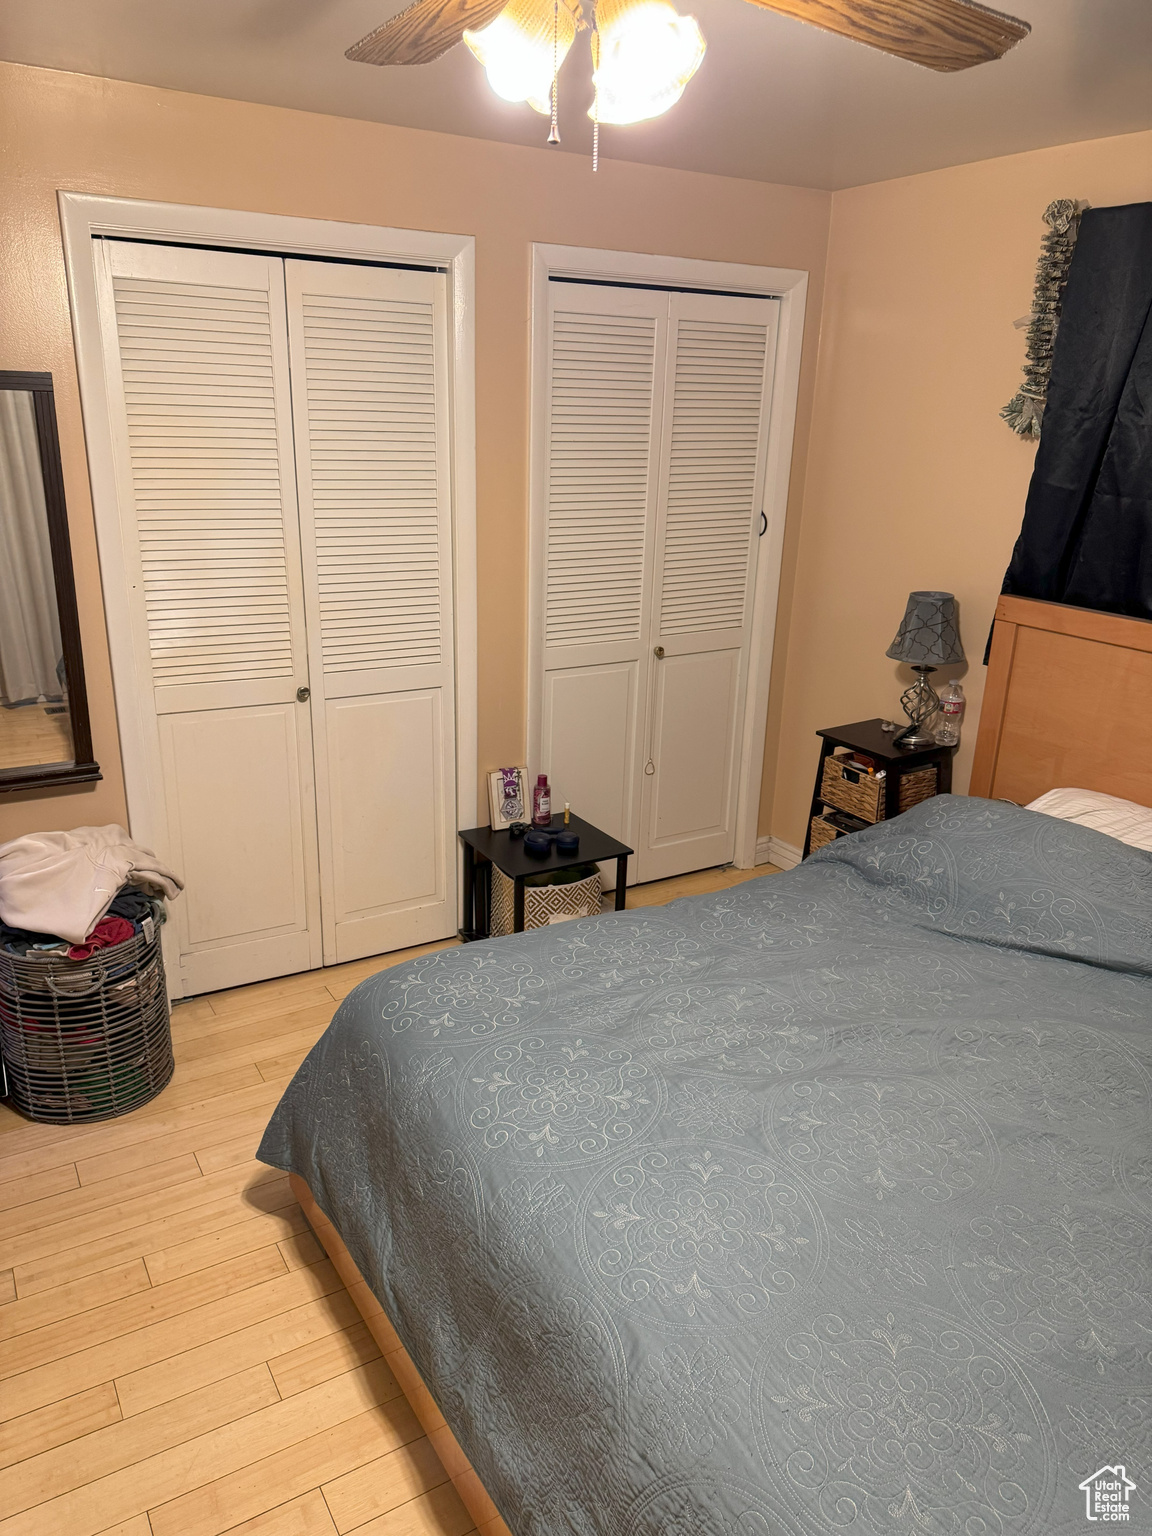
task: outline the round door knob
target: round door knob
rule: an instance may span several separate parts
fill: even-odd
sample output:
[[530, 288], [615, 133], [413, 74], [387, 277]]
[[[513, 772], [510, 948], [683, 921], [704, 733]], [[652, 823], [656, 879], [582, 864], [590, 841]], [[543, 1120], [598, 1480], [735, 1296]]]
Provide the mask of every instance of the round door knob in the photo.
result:
[[298, 702], [306, 702], [310, 697], [310, 689], [306, 686], [301, 686], [296, 691], [296, 698]]
[[658, 659], [663, 659], [665, 656], [665, 648], [662, 646], [655, 646], [653, 652], [654, 656]]

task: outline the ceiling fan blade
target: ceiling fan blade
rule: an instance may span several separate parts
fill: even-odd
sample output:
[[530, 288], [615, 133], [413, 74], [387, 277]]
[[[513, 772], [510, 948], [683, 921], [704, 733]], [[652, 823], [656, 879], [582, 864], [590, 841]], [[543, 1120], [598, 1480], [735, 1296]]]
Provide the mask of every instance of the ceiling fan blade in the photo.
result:
[[942, 72], [956, 72], [999, 58], [1032, 30], [1029, 24], [970, 0], [750, 0], [754, 4], [828, 30], [909, 61]]
[[353, 61], [377, 65], [408, 65], [432, 62], [460, 41], [465, 30], [478, 30], [492, 21], [505, 7], [509, 0], [418, 0], [413, 4], [390, 19], [346, 51], [345, 57]]

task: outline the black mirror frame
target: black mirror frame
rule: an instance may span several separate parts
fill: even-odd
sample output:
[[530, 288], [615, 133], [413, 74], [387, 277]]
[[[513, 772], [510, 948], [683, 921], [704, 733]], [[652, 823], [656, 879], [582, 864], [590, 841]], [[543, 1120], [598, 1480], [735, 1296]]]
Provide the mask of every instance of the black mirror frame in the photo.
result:
[[53, 565], [58, 616], [66, 678], [74, 757], [72, 761], [0, 769], [0, 793], [100, 781], [102, 773], [93, 758], [91, 735], [59, 443], [51, 372], [0, 371], [0, 391], [26, 391], [32, 394]]

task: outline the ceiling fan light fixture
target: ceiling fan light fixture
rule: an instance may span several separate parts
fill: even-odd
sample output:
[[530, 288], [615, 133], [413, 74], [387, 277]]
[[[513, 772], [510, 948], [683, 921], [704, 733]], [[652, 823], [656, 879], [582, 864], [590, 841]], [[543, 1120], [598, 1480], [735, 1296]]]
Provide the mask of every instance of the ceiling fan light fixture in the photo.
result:
[[555, 66], [562, 64], [576, 36], [576, 21], [565, 0], [555, 6], [552, 0], [514, 0], [487, 26], [475, 32], [466, 30], [463, 35], [464, 42], [486, 71], [489, 84], [497, 95], [510, 102], [526, 102], [545, 117], [551, 112], [551, 93]]
[[630, 124], [659, 116], [676, 103], [703, 60], [706, 44], [696, 20], [689, 16], [681, 16], [667, 0], [597, 0], [594, 75], [597, 97], [588, 115], [601, 123]]

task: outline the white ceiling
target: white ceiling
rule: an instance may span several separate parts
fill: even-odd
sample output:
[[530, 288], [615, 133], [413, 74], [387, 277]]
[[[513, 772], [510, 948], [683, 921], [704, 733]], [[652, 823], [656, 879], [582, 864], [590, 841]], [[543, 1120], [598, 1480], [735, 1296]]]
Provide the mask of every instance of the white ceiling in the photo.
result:
[[[1152, 0], [998, 0], [999, 5], [1033, 24], [1033, 33], [1001, 61], [951, 76], [930, 72], [738, 0], [679, 0], [679, 10], [697, 15], [709, 45], [706, 60], [677, 107], [656, 122], [602, 130], [602, 154], [614, 158], [813, 187], [835, 189], [1014, 152], [1152, 127]], [[206, 94], [520, 144], [543, 145], [548, 124], [526, 106], [509, 106], [490, 93], [480, 67], [462, 45], [431, 66], [380, 68], [347, 62], [343, 50], [404, 5], [407, 0], [0, 0], [0, 59]], [[583, 33], [560, 77], [562, 152], [590, 152], [590, 69]]]

